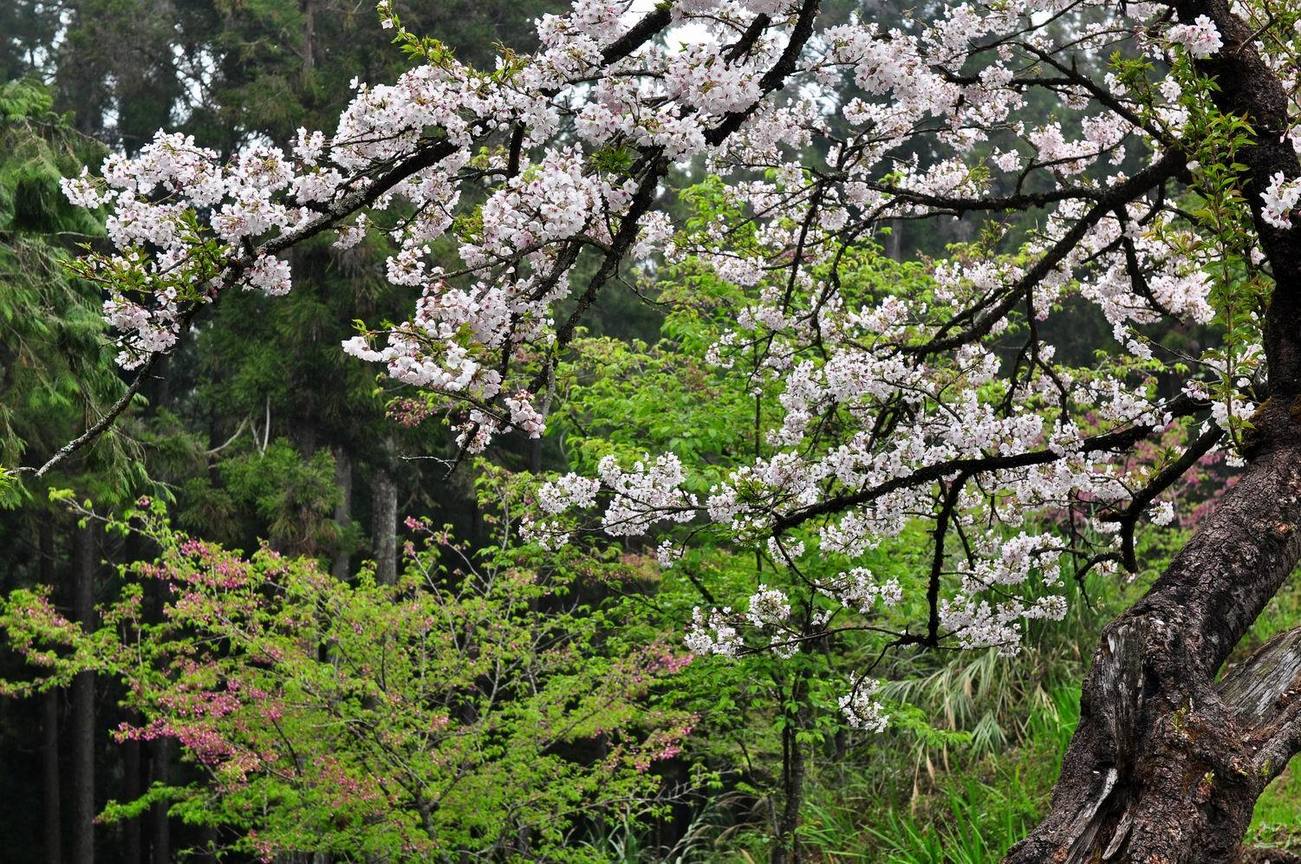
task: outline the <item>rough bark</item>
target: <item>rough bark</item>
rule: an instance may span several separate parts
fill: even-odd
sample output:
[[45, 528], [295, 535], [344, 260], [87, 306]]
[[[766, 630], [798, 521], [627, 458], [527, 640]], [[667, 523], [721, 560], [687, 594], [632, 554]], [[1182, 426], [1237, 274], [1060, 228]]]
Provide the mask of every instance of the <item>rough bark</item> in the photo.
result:
[[372, 519], [373, 525], [372, 536], [376, 566], [376, 580], [382, 584], [393, 584], [396, 580], [397, 550], [396, 534], [397, 524], [397, 487], [389, 473], [384, 470], [379, 470], [374, 477], [372, 499]]
[[[72, 749], [71, 794], [72, 814], [71, 837], [71, 861], [75, 864], [93, 864], [95, 855], [95, 762], [94, 753], [95, 731], [95, 683], [93, 672], [81, 672], [74, 678], [71, 688], [71, 745]], [[72, 601], [74, 617], [87, 630], [94, 628], [94, 582], [97, 565], [97, 551], [95, 529], [89, 524], [74, 527], [74, 539]]]
[[1241, 117], [1249, 123], [1254, 135], [1252, 146], [1244, 148], [1234, 156], [1244, 167], [1241, 190], [1252, 211], [1255, 231], [1276, 283], [1265, 318], [1264, 340], [1271, 390], [1275, 396], [1301, 394], [1301, 230], [1280, 229], [1262, 220], [1263, 192], [1276, 172], [1290, 179], [1301, 176], [1301, 164], [1287, 134], [1289, 94], [1254, 46], [1260, 34], [1232, 13], [1229, 0], [1182, 0], [1172, 4], [1180, 20], [1189, 24], [1202, 14], [1212, 19], [1225, 45], [1218, 53], [1197, 62], [1198, 69], [1217, 84], [1211, 98], [1224, 114]]
[[1281, 635], [1217, 682], [1216, 673], [1253, 621], [1291, 573], [1301, 555], [1301, 438], [1292, 415], [1301, 410], [1300, 401], [1283, 406], [1268, 403], [1255, 420], [1272, 442], [1256, 453], [1244, 474], [1144, 598], [1105, 629], [1083, 689], [1080, 724], [1068, 750], [1047, 816], [1033, 834], [1009, 852], [1008, 864], [1098, 862], [1231, 864], [1237, 861], [1256, 798], [1301, 743], [1301, 629]]

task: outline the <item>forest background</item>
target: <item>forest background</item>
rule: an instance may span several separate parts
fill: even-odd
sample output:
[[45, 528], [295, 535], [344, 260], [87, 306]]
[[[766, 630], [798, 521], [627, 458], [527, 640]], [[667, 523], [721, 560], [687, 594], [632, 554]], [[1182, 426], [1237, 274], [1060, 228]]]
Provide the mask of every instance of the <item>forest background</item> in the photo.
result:
[[[10, 695], [0, 701], [0, 860], [80, 863], [192, 860], [779, 860], [995, 862], [1041, 813], [1077, 715], [1081, 673], [1100, 626], [1137, 596], [1195, 524], [1197, 515], [1139, 534], [1142, 572], [1132, 579], [1087, 577], [1075, 585], [1066, 623], [1031, 629], [1022, 652], [904, 652], [888, 658], [890, 729], [877, 735], [848, 729], [821, 674], [843, 662], [831, 644], [792, 663], [761, 654], [732, 662], [691, 658], [681, 640], [693, 606], [710, 600], [701, 583], [755, 587], [755, 560], [722, 548], [696, 549], [685, 565], [662, 571], [642, 542], [589, 539], [556, 553], [519, 541], [518, 516], [543, 473], [595, 467], [601, 456], [671, 449], [706, 466], [712, 453], [746, 446], [749, 402], [691, 367], [679, 347], [706, 344], [720, 324], [675, 296], [722, 297], [729, 287], [683, 268], [625, 275], [633, 290], [607, 292], [588, 314], [545, 438], [502, 437], [480, 461], [452, 466], [458, 450], [443, 425], [339, 350], [357, 321], [399, 318], [415, 297], [383, 279], [386, 238], [376, 231], [350, 251], [314, 241], [291, 253], [296, 290], [285, 299], [240, 292], [206, 313], [109, 436], [47, 477], [0, 487], [0, 594], [10, 596], [0, 670]], [[160, 128], [183, 131], [225, 155], [252, 141], [289, 145], [299, 127], [326, 129], [353, 92], [351, 81], [392, 81], [408, 64], [366, 4], [335, 0], [10, 0], [0, 10], [0, 249], [0, 453], [4, 465], [39, 464], [103, 413], [125, 388], [104, 334], [99, 291], [67, 266], [83, 245], [100, 242], [103, 224], [65, 201], [57, 183], [114, 150], [135, 152]], [[548, 0], [431, 0], [404, 5], [405, 26], [441, 39], [464, 61], [491, 66], [498, 46], [529, 50], [534, 18], [558, 6]], [[959, 253], [977, 238], [969, 221], [920, 232], [901, 222], [864, 251], [860, 279], [922, 285], [925, 268], [901, 262]], [[1301, 849], [1301, 778], [1285, 772], [1259, 803], [1250, 841]], [[1083, 356], [1108, 340], [1106, 323], [1082, 305], [1054, 340]], [[904, 542], [874, 551], [873, 572], [906, 584], [925, 575], [919, 550]], [[34, 676], [29, 648], [70, 621], [98, 634], [45, 659], [50, 678]], [[673, 205], [683, 223], [729, 216], [707, 177]], [[1241, 653], [1301, 619], [1301, 595], [1287, 587]], [[115, 662], [122, 675], [93, 675], [69, 661], [81, 650]], [[457, 621], [452, 639], [429, 640], [428, 617]], [[1184, 491], [1196, 499], [1198, 478], [1228, 471], [1208, 458]], [[861, 10], [887, 22], [902, 11], [886, 1]], [[206, 580], [214, 571], [236, 574], [238, 591]], [[1196, 346], [1200, 334], [1172, 330], [1166, 338]], [[317, 628], [309, 650], [286, 635]]]

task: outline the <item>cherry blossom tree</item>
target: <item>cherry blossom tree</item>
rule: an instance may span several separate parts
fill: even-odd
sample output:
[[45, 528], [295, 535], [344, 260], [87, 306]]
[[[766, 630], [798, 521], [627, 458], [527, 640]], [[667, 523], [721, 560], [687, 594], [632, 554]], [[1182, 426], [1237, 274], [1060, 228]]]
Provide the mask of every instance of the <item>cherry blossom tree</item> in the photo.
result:
[[[361, 331], [342, 348], [424, 397], [456, 429], [463, 452], [478, 453], [503, 432], [544, 435], [554, 379], [588, 307], [635, 268], [695, 259], [741, 290], [732, 326], [701, 359], [780, 393], [781, 416], [755, 419], [765, 434], [704, 490], [673, 452], [603, 461], [594, 476], [565, 475], [542, 486], [532, 536], [557, 545], [591, 512], [612, 536], [653, 536], [665, 565], [701, 531], [761, 546], [775, 565], [793, 570], [821, 555], [855, 556], [925, 518], [934, 544], [923, 619], [892, 629], [889, 647], [991, 647], [1015, 652], [1025, 621], [1062, 615], [1061, 574], [1137, 567], [1133, 533], [1141, 520], [1172, 518], [1171, 487], [1200, 458], [1218, 447], [1241, 467], [1241, 476], [1144, 598], [1106, 629], [1084, 688], [1081, 720], [1044, 822], [1009, 854], [1009, 861], [1234, 861], [1256, 797], [1301, 746], [1301, 629], [1279, 636], [1246, 662], [1223, 671], [1226, 658], [1301, 558], [1301, 441], [1295, 430], [1301, 387], [1301, 233], [1292, 221], [1301, 193], [1295, 94], [1301, 8], [1252, 0], [1117, 4], [1080, 0], [939, 4], [928, 20], [888, 29], [867, 20], [823, 24], [818, 0], [672, 0], [649, 9], [617, 0], [578, 0], [569, 13], [538, 20], [539, 49], [528, 57], [505, 52], [490, 72], [460, 64], [438, 41], [408, 32], [389, 0], [378, 11], [414, 64], [394, 85], [360, 84], [333, 132], [302, 130], [292, 153], [254, 144], [227, 163], [182, 136], [161, 134], [134, 157], [110, 156], [98, 177], [69, 179], [64, 190], [75, 203], [108, 207], [111, 251], [84, 257], [81, 271], [105, 285], [121, 363], [142, 381], [207, 306], [233, 290], [292, 291], [285, 249], [327, 231], [346, 247], [373, 224], [395, 242], [387, 279], [424, 291], [408, 321]], [[866, 289], [852, 277], [858, 249], [888, 222], [960, 219], [980, 227], [982, 251], [931, 262], [928, 290]], [[697, 611], [686, 638], [693, 653], [735, 654], [765, 632], [772, 650], [800, 650], [788, 633], [792, 600], [768, 586]], [[703, 173], [722, 178], [743, 217], [685, 231], [666, 214], [677, 183]], [[1089, 303], [1108, 320], [1116, 345], [1096, 359], [1061, 358], [1047, 331], [1065, 303]], [[855, 567], [812, 587], [861, 617], [897, 601], [899, 588]], [[861, 671], [840, 700], [847, 721], [872, 731], [886, 722], [869, 669]], [[1190, 357], [1162, 348], [1161, 328], [1194, 326], [1216, 333], [1212, 347]], [[86, 446], [126, 407], [126, 399], [52, 460]], [[807, 617], [800, 633], [835, 626], [825, 614]], [[1059, 107], [1047, 118], [1026, 110], [1045, 96]]]

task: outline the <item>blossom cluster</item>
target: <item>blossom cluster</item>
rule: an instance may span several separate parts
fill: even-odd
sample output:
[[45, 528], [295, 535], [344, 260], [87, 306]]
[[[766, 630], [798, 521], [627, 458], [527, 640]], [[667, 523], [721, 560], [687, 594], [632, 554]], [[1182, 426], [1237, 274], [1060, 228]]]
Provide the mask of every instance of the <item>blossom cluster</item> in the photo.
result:
[[[823, 555], [856, 561], [920, 517], [939, 525], [932, 639], [1013, 651], [1027, 620], [1061, 617], [1061, 536], [1026, 527], [1036, 517], [1066, 513], [1070, 548], [1106, 552], [1119, 542], [1095, 515], [1123, 510], [1150, 469], [1117, 456], [1124, 442], [1186, 430], [1174, 401], [1158, 396], [1159, 376], [1183, 376], [1226, 430], [1251, 402], [1239, 394], [1260, 350], [1239, 345], [1241, 364], [1168, 356], [1151, 336], [1155, 322], [1205, 326], [1216, 319], [1216, 254], [1166, 189], [1199, 176], [1175, 142], [1189, 123], [1187, 67], [1223, 50], [1222, 28], [1206, 16], [1178, 24], [1157, 4], [1019, 0], [983, 6], [955, 2], [923, 21], [887, 29], [855, 16], [824, 25], [812, 0], [682, 0], [641, 13], [609, 0], [577, 0], [567, 12], [538, 19], [538, 50], [478, 71], [436, 50], [392, 84], [360, 84], [332, 133], [303, 129], [288, 148], [253, 144], [227, 162], [183, 136], [162, 134], [132, 157], [110, 156], [100, 173], [64, 182], [74, 204], [106, 207], [113, 252], [88, 259], [89, 272], [111, 286], [104, 312], [120, 336], [123, 365], [136, 366], [174, 347], [194, 309], [235, 287], [282, 295], [293, 283], [282, 250], [324, 231], [346, 248], [379, 231], [393, 243], [383, 272], [414, 300], [407, 321], [359, 333], [342, 347], [446, 410], [461, 447], [478, 453], [503, 431], [544, 434], [547, 390], [586, 308], [633, 264], [693, 262], [742, 294], [701, 359], [712, 375], [745, 375], [757, 398], [774, 392], [778, 408], [752, 453], [696, 479], [674, 453], [602, 459], [593, 477], [568, 475], [541, 485], [528, 534], [553, 548], [567, 541], [578, 511], [596, 510], [609, 536], [667, 535], [688, 522], [768, 552], [780, 570]], [[793, 595], [764, 583], [744, 606], [696, 611], [687, 640], [694, 653], [739, 654], [749, 642], [785, 652], [834, 614], [875, 615], [900, 603], [901, 585], [853, 565], [812, 588], [837, 611], [813, 611], [795, 628]], [[1023, 243], [997, 235], [927, 265], [924, 290], [862, 284], [849, 276], [863, 242], [886, 223], [1034, 210], [1038, 221]], [[738, 245], [736, 220], [712, 218], [677, 227], [658, 202], [674, 178], [701, 169], [727, 181], [721, 195], [751, 233]], [[1063, 359], [1041, 330], [1066, 303], [1094, 308], [1122, 350], [1102, 363]], [[1277, 173], [1262, 194], [1264, 223], [1285, 231], [1301, 198], [1301, 180]], [[850, 723], [871, 729], [884, 722], [871, 685], [858, 682], [842, 706]], [[1027, 116], [1028, 94], [1041, 87], [1073, 114], [1072, 122]], [[1138, 73], [1075, 61], [1113, 55], [1118, 43], [1149, 63]], [[390, 2], [383, 0], [381, 20], [407, 38]], [[672, 564], [678, 546], [659, 536], [662, 563]], [[944, 545], [950, 529], [963, 539], [961, 556]]]

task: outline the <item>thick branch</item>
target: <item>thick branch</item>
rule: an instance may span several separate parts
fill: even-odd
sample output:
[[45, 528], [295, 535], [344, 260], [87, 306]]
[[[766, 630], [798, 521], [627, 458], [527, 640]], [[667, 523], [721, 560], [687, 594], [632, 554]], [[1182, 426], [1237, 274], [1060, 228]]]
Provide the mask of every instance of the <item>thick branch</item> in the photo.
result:
[[[231, 262], [222, 278], [221, 290], [230, 287], [260, 254], [276, 254], [333, 227], [356, 211], [372, 203], [410, 176], [435, 164], [456, 149], [447, 139], [429, 140], [417, 148], [412, 155], [396, 163], [366, 186], [342, 197], [304, 225], [279, 235], [263, 244], [254, 252], [243, 255]], [[155, 353], [135, 375], [122, 397], [96, 422], [81, 435], [62, 446], [48, 461], [33, 472], [38, 479], [73, 455], [91, 444], [113, 425], [156, 369], [165, 353]], [[187, 332], [202, 304], [194, 303], [177, 322], [178, 337]]]
[[804, 0], [788, 42], [779, 58], [760, 80], [759, 85], [761, 96], [745, 110], [728, 113], [721, 123], [705, 133], [705, 139], [712, 147], [720, 144], [732, 134], [752, 115], [764, 98], [774, 91], [784, 87], [787, 78], [794, 73], [799, 55], [813, 33], [813, 27], [820, 5], [820, 0]]
[[[273, 238], [232, 262], [223, 278], [223, 288], [231, 286], [258, 255], [279, 253], [337, 225], [342, 220], [374, 202], [406, 179], [444, 159], [457, 148], [447, 139], [430, 139], [420, 144], [410, 155], [394, 162], [369, 183], [337, 200], [308, 222]], [[122, 397], [97, 421], [79, 436], [63, 445], [46, 463], [35, 469], [21, 469], [39, 478], [73, 455], [91, 444], [114, 424], [153, 373], [164, 354], [154, 354], [131, 381]], [[626, 58], [668, 26], [671, 20], [671, 6], [662, 4], [646, 15], [633, 27], [602, 52], [602, 60], [608, 65]], [[518, 141], [522, 139], [522, 127], [517, 127], [512, 143], [512, 161], [518, 161]], [[183, 335], [195, 316], [192, 311], [181, 320], [179, 328]]]
[[[853, 493], [835, 496], [779, 516], [774, 521], [774, 530], [780, 533], [818, 517], [838, 513], [870, 502], [892, 492], [937, 481], [957, 473], [971, 475], [1036, 466], [1051, 463], [1064, 457], [1063, 453], [1050, 449], [1042, 449], [1007, 455], [958, 458], [924, 466], [911, 473]], [[1104, 452], [1125, 450], [1152, 433], [1153, 427], [1137, 425], [1084, 439], [1080, 446], [1080, 452]], [[1199, 406], [1190, 400], [1177, 400], [1166, 407], [1177, 416], [1193, 412]]]
[[602, 52], [602, 59], [608, 65], [626, 58], [668, 26], [671, 21], [671, 3], [664, 2], [659, 4], [627, 32]]
[[1181, 151], [1171, 151], [1154, 164], [1112, 187], [1097, 198], [1097, 202], [1012, 285], [1007, 288], [998, 302], [976, 318], [966, 329], [946, 337], [944, 328], [927, 343], [906, 349], [912, 354], [931, 354], [954, 349], [985, 336], [1022, 301], [1026, 293], [1045, 279], [1111, 210], [1138, 198], [1155, 187], [1185, 170], [1185, 160]]

